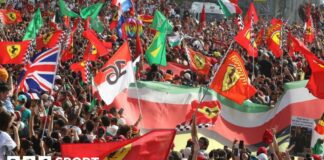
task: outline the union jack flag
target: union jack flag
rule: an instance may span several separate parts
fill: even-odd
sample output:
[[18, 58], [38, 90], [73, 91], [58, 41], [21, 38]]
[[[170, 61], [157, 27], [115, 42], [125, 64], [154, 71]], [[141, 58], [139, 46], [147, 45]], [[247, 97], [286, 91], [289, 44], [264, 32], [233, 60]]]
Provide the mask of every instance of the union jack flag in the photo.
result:
[[60, 53], [60, 49], [61, 51], [60, 45], [56, 45], [56, 46], [45, 51], [35, 54], [26, 64], [23, 70], [20, 74], [20, 79], [18, 89], [28, 94], [34, 95], [36, 95], [31, 93], [33, 93], [40, 94], [47, 91], [51, 91], [52, 90], [57, 68], [58, 60]]

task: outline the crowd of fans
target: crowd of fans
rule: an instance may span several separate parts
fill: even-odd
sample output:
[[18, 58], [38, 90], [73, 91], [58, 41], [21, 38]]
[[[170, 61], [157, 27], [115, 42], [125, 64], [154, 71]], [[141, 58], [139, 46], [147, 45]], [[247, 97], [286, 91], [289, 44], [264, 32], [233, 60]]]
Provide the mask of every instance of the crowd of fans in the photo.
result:
[[[60, 144], [69, 143], [98, 143], [122, 140], [132, 138], [140, 135], [138, 124], [142, 120], [140, 116], [135, 124], [127, 124], [122, 110], [112, 107], [108, 110], [103, 109], [106, 105], [101, 101], [93, 97], [90, 84], [82, 83], [80, 73], [71, 72], [69, 67], [72, 63], [80, 61], [87, 45], [87, 41], [82, 37], [83, 27], [79, 25], [74, 36], [74, 59], [59, 65], [53, 92], [49, 93], [43, 93], [40, 101], [32, 101], [25, 95], [14, 90], [23, 65], [5, 65], [0, 70], [0, 106], [0, 158], [6, 153], [14, 152], [18, 155], [45, 155], [60, 156]], [[284, 52], [282, 58], [278, 59], [273, 56], [264, 43], [259, 47], [258, 58], [252, 59], [242, 47], [235, 43], [231, 47], [240, 53], [246, 65], [250, 81], [257, 89], [257, 94], [250, 99], [252, 102], [272, 106], [277, 102], [284, 90], [283, 87], [284, 83], [301, 80], [308, 79], [311, 72], [305, 59], [300, 54], [288, 55], [285, 39], [281, 46]], [[175, 32], [184, 36], [186, 42], [189, 46], [211, 58], [213, 64], [219, 64], [224, 56], [238, 31], [236, 24], [231, 20], [222, 19], [214, 22], [207, 22], [206, 28], [201, 32], [197, 32], [198, 24], [188, 10], [175, 3], [160, 4], [156, 1], [137, 1], [136, 6], [137, 14], [146, 14], [153, 15], [156, 9], [160, 9], [173, 24]], [[11, 7], [20, 11], [23, 16], [23, 22], [13, 25], [5, 25], [0, 35], [1, 41], [21, 41], [27, 26], [36, 8], [41, 8], [44, 24], [39, 33], [43, 34], [53, 31], [49, 24], [54, 14], [58, 13], [59, 8], [56, 1], [42, 1], [35, 4], [28, 4], [27, 0], [23, 0], [9, 5], [2, 4], [2, 8]], [[161, 70], [159, 66], [153, 65], [148, 68], [144, 68], [143, 61], [137, 74], [138, 79], [152, 81], [167, 81], [175, 84], [193, 86], [199, 86], [208, 84], [210, 75], [199, 75], [189, 69], [175, 75], [171, 70], [165, 71]], [[244, 147], [239, 148], [240, 154], [235, 153], [237, 148], [234, 143], [232, 149], [228, 148], [213, 150], [207, 154], [208, 140], [202, 136], [199, 140], [200, 149], [198, 158], [223, 160], [232, 158], [237, 159], [247, 159], [251, 157], [250, 152]], [[307, 44], [311, 51], [320, 58], [324, 59], [324, 44], [323, 23], [324, 11], [323, 6], [313, 6], [312, 11], [317, 32], [315, 43]], [[123, 43], [123, 39], [116, 39], [116, 31], [108, 29], [109, 23], [116, 8], [106, 2], [99, 15], [104, 23], [105, 29], [101, 36], [103, 40], [113, 42], [113, 49], [110, 55]], [[167, 47], [167, 62], [174, 62], [185, 66], [189, 65], [183, 45], [175, 47]], [[258, 158], [263, 160], [268, 157], [272, 159], [290, 159], [288, 151], [284, 153], [279, 152], [278, 145], [275, 139], [270, 146], [270, 155], [265, 148], [260, 148], [258, 152]], [[192, 146], [196, 143], [189, 139], [186, 148], [180, 152], [171, 151], [169, 159], [190, 158]], [[284, 26], [283, 36], [289, 31], [297, 37], [302, 38], [303, 30], [302, 24], [291, 23]], [[142, 43], [144, 50], [151, 44], [154, 35], [150, 33], [149, 24], [144, 24], [143, 29]], [[87, 3], [81, 0], [77, 2], [67, 0], [68, 7], [78, 13], [80, 8]], [[102, 58], [91, 64], [93, 75], [107, 60], [110, 56]], [[262, 28], [269, 26], [268, 20], [263, 19], [261, 23], [255, 24], [255, 34]], [[135, 39], [129, 39], [131, 49], [135, 51]], [[126, 17], [131, 15], [124, 13]], [[60, 27], [64, 28], [61, 22]]]

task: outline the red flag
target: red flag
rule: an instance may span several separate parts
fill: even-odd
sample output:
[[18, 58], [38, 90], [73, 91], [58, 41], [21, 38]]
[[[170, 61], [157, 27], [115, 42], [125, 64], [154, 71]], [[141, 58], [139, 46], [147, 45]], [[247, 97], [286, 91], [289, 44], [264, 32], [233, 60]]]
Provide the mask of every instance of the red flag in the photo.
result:
[[22, 22], [22, 17], [20, 12], [16, 10], [10, 10], [0, 9], [0, 18], [2, 23], [5, 24], [14, 24]]
[[324, 99], [324, 61], [320, 60], [300, 41], [298, 39], [291, 36], [292, 38], [293, 43], [296, 45], [296, 51], [298, 51], [304, 55], [304, 56], [307, 60], [312, 72], [311, 75], [311, 76], [306, 86], [313, 95], [318, 98], [323, 99]]
[[41, 36], [37, 37], [36, 42], [36, 49], [38, 50], [42, 50], [44, 48], [51, 48], [58, 44], [59, 42], [63, 36], [63, 31], [61, 30], [57, 30], [57, 31], [44, 34], [45, 35], [39, 35]]
[[91, 17], [89, 17], [85, 20], [84, 25], [84, 30], [86, 30], [90, 29], [90, 23]]
[[136, 34], [136, 44], [135, 57], [137, 57], [143, 54], [143, 48], [142, 47], [140, 35], [138, 30], [140, 29], [137, 29]]
[[89, 42], [85, 51], [83, 59], [85, 60], [92, 61], [96, 61], [99, 57], [99, 55], [98, 55], [96, 47], [90, 43]]
[[197, 124], [215, 124], [216, 121], [219, 113], [220, 113], [221, 106], [219, 102], [220, 101], [205, 101], [200, 103], [196, 100], [194, 101], [192, 101], [191, 106], [192, 107], [190, 112], [186, 115], [186, 121], [190, 121], [192, 117], [193, 114], [196, 113], [196, 118]]
[[253, 15], [253, 17], [254, 23], [258, 23], [259, 19], [257, 13], [253, 2], [251, 2], [248, 10], [246, 15], [244, 19], [244, 25], [249, 25], [251, 21]]
[[67, 41], [66, 45], [66, 49], [64, 50], [61, 58], [61, 62], [64, 62], [74, 58], [74, 53], [73, 55], [74, 51], [73, 38], [73, 34], [75, 34], [70, 32], [67, 34], [66, 43]]
[[[154, 130], [140, 137], [135, 138], [127, 140], [119, 141], [104, 143], [80, 144], [62, 144], [61, 147], [62, 157], [77, 157], [81, 158], [86, 157], [99, 157], [100, 160], [107, 159], [137, 160], [155, 160], [168, 159], [168, 157], [175, 134], [175, 130], [167, 130], [162, 129], [160, 130]], [[159, 147], [153, 147], [157, 145]]]
[[2, 52], [2, 54], [0, 58], [0, 64], [23, 64], [26, 56], [27, 53], [28, 55], [28, 49], [30, 45], [31, 41], [29, 40], [25, 40], [27, 41], [17, 42], [0, 42], [0, 49]]
[[[246, 49], [249, 55], [249, 56], [256, 57], [258, 56], [258, 51], [257, 46], [255, 41], [254, 41], [252, 46], [251, 42], [251, 38], [253, 33], [252, 34], [253, 29], [251, 24], [247, 25], [245, 25], [245, 28], [243, 30], [239, 31], [237, 35], [236, 35], [234, 39], [238, 43], [244, 48]], [[249, 22], [252, 23], [252, 22], [253, 21]]]
[[319, 120], [317, 124], [316, 125], [314, 130], [321, 135], [324, 135], [324, 120]]
[[206, 15], [205, 10], [205, 6], [204, 4], [202, 10], [200, 14], [199, 25], [198, 32], [201, 32], [206, 26]]
[[191, 69], [201, 75], [208, 75], [209, 73], [211, 64], [208, 58], [202, 54], [193, 50], [192, 49], [187, 47], [187, 48], [186, 52], [188, 56]]
[[283, 24], [281, 20], [273, 18], [271, 21], [271, 26], [268, 28], [266, 38], [267, 43], [268, 47], [272, 52], [275, 56], [275, 57], [279, 58], [282, 54], [283, 52], [281, 48], [281, 40], [282, 42], [281, 29]]
[[83, 61], [75, 63], [73, 63], [70, 67], [71, 70], [75, 72], [81, 72], [83, 82], [88, 83], [89, 83], [89, 62], [88, 62], [84, 60]]
[[111, 30], [115, 30], [113, 29], [117, 28], [118, 22], [123, 12], [122, 11], [121, 7], [119, 6], [118, 5], [118, 10], [116, 10], [113, 17], [109, 27], [110, 29]]
[[256, 89], [251, 85], [249, 83], [248, 75], [246, 69], [245, 71], [244, 63], [240, 56], [236, 51], [232, 51], [226, 58], [224, 62], [220, 67], [214, 78], [211, 83], [210, 88], [214, 90], [221, 95], [239, 104], [243, 104], [244, 100], [248, 99], [256, 93]]
[[257, 46], [259, 46], [263, 43], [263, 39], [265, 31], [265, 29], [263, 28], [261, 28], [260, 31], [259, 31], [255, 41]]
[[312, 18], [311, 13], [310, 14], [310, 9], [308, 9], [309, 11], [306, 12], [308, 12], [307, 15], [308, 17], [305, 25], [306, 25], [305, 31], [304, 34], [304, 40], [305, 42], [312, 43], [314, 41], [315, 37], [315, 30]]
[[97, 37], [95, 32], [92, 30], [87, 30], [83, 32], [83, 36], [89, 40], [91, 44], [93, 44], [96, 48], [99, 54], [99, 56], [106, 56], [104, 55], [108, 54], [109, 50], [110, 49], [106, 48], [102, 41]]

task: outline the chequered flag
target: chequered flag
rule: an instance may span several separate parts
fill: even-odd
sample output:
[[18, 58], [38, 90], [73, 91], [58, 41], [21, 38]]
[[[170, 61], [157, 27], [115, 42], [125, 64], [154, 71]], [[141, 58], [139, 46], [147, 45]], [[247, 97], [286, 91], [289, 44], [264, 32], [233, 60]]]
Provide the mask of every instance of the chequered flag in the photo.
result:
[[[176, 131], [179, 132], [183, 132], [187, 131], [192, 130], [192, 125], [188, 123], [180, 123], [182, 124], [178, 124], [176, 127]], [[200, 128], [207, 128], [213, 125], [210, 123], [203, 123], [201, 124], [197, 124], [197, 127]]]
[[237, 20], [237, 24], [239, 28], [239, 30], [243, 30], [244, 29], [244, 25], [243, 20], [241, 15], [242, 14], [238, 15]]
[[86, 78], [86, 82], [84, 83], [90, 84], [91, 82], [91, 73], [90, 66], [91, 62], [90, 61], [86, 61], [85, 72], [86, 76], [85, 74]]

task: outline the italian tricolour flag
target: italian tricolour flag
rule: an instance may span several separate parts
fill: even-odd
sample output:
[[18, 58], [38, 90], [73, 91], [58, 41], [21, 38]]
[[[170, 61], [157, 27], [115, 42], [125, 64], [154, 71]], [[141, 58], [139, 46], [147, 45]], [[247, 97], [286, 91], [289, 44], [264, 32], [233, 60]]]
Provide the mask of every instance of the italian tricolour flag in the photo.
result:
[[227, 18], [230, 17], [235, 14], [241, 14], [242, 12], [242, 11], [238, 5], [227, 0], [218, 0], [220, 6], [222, 10], [222, 11]]

